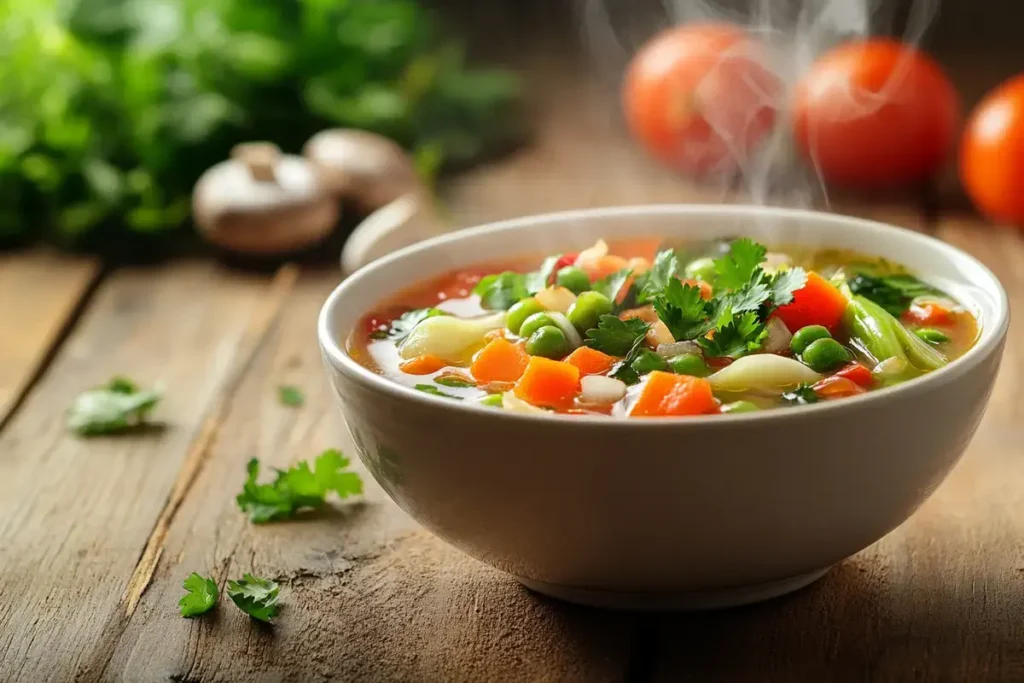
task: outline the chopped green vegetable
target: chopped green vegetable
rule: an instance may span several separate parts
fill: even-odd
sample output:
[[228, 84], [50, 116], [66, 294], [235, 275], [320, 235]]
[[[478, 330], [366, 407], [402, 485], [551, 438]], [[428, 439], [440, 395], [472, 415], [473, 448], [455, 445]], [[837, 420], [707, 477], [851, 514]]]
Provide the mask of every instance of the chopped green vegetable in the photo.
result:
[[653, 299], [655, 311], [677, 341], [685, 341], [702, 337], [715, 327], [715, 321], [709, 319], [710, 305], [702, 297], [701, 291], [698, 287], [682, 284], [678, 279], [671, 279], [662, 292]]
[[676, 280], [680, 268], [676, 252], [670, 249], [658, 252], [650, 269], [643, 277], [642, 287], [636, 301], [641, 304], [654, 300], [671, 282]]
[[330, 449], [320, 454], [315, 460], [312, 470], [304, 460], [288, 470], [276, 470], [277, 476], [272, 484], [257, 484], [260, 468], [259, 460], [252, 458], [247, 465], [248, 476], [242, 491], [236, 498], [238, 507], [248, 514], [252, 523], [263, 523], [292, 517], [302, 508], [318, 508], [324, 505], [327, 493], [333, 491], [342, 499], [362, 492], [362, 481], [357, 473], [345, 470], [350, 462], [338, 450]]
[[704, 281], [713, 284], [717, 273], [715, 262], [713, 258], [709, 257], [701, 257], [691, 262], [686, 266], [685, 273], [686, 278]]
[[523, 274], [510, 271], [506, 271], [501, 273], [489, 275], [481, 279], [472, 292], [480, 296], [482, 306], [487, 309], [508, 310], [516, 303], [530, 295], [526, 283], [526, 278]]
[[697, 340], [706, 357], [722, 357], [737, 358], [751, 352], [758, 350], [767, 335], [767, 329], [754, 312], [747, 312], [735, 317], [725, 325], [718, 327], [713, 337], [709, 339], [703, 337]]
[[804, 405], [816, 403], [819, 399], [811, 385], [807, 384], [802, 384], [793, 390], [782, 394], [782, 399], [788, 403], [796, 405]]
[[514, 334], [519, 334], [522, 326], [526, 319], [537, 313], [541, 313], [545, 310], [536, 299], [532, 297], [528, 297], [517, 302], [508, 311], [506, 322], [507, 328]]
[[142, 391], [131, 380], [121, 377], [115, 377], [105, 386], [84, 392], [78, 396], [68, 410], [67, 417], [67, 424], [70, 430], [81, 436], [90, 436], [123, 432], [139, 426], [146, 421], [147, 417], [162, 397], [162, 392], [158, 389]]
[[904, 274], [877, 276], [866, 273], [860, 272], [847, 282], [851, 292], [862, 296], [879, 305], [892, 315], [899, 318], [908, 308], [915, 297], [928, 295], [943, 295], [943, 293], [935, 288], [910, 275]]
[[530, 315], [521, 325], [519, 332], [519, 336], [528, 338], [535, 332], [541, 328], [547, 326], [558, 327], [558, 325], [553, 317], [545, 311]]
[[921, 328], [914, 331], [915, 334], [924, 341], [932, 345], [936, 345], [950, 341], [950, 337], [938, 329], [932, 328]]
[[489, 394], [479, 399], [478, 402], [487, 406], [501, 408], [503, 405], [503, 398], [501, 394], [495, 393], [493, 394]]
[[668, 364], [673, 373], [687, 375], [697, 377], [707, 377], [710, 373], [710, 369], [705, 362], [700, 354], [694, 353], [688, 353], [673, 357], [668, 360]]
[[656, 370], [669, 370], [669, 364], [665, 359], [650, 349], [644, 348], [640, 348], [630, 364], [631, 368], [639, 375], [644, 375]]
[[623, 287], [633, 273], [632, 269], [626, 268], [618, 271], [596, 281], [590, 287], [591, 290], [602, 295], [611, 302], [617, 301]]
[[833, 338], [822, 338], [814, 341], [805, 348], [801, 355], [801, 360], [813, 370], [820, 373], [827, 372], [850, 361], [852, 357], [849, 351]]
[[851, 337], [859, 346], [878, 363], [894, 357], [907, 361], [909, 375], [901, 378], [906, 379], [917, 374], [914, 370], [921, 371], [935, 370], [946, 365], [946, 359], [939, 353], [906, 328], [891, 314], [880, 305], [860, 295], [856, 295], [850, 300], [843, 322]]
[[597, 327], [601, 316], [612, 314], [614, 307], [613, 301], [605, 294], [598, 291], [581, 293], [566, 313], [567, 320], [582, 334], [586, 334], [588, 330]]
[[794, 293], [805, 286], [807, 279], [807, 273], [803, 268], [794, 267], [776, 272], [769, 280], [769, 287], [770, 299], [774, 307], [784, 306], [792, 302]]
[[304, 404], [305, 397], [301, 390], [296, 387], [287, 385], [283, 385], [278, 388], [279, 398], [280, 402], [284, 405], [292, 407], [298, 407]]
[[441, 397], [457, 400], [462, 400], [462, 397], [447, 393], [430, 384], [417, 384], [413, 387], [419, 391]]
[[579, 268], [574, 266], [566, 266], [559, 270], [556, 276], [556, 284], [569, 290], [575, 294], [579, 294], [590, 289], [591, 285], [589, 277], [586, 272]]
[[743, 288], [752, 280], [765, 258], [767, 251], [766, 247], [748, 238], [741, 238], [732, 241], [729, 246], [729, 252], [721, 257], [715, 260], [716, 276], [715, 284], [716, 290], [735, 290]]
[[740, 400], [722, 405], [721, 409], [722, 413], [735, 414], [752, 412], [756, 412], [761, 409], [757, 405], [750, 401], [744, 400]]
[[211, 578], [205, 578], [194, 572], [183, 581], [183, 587], [188, 593], [179, 600], [181, 616], [188, 618], [198, 616], [207, 612], [215, 606], [219, 594], [216, 582]]
[[524, 281], [528, 294], [533, 295], [546, 288], [549, 284], [554, 273], [554, 267], [561, 259], [561, 255], [552, 255], [545, 259], [538, 270], [525, 275]]
[[435, 378], [434, 381], [437, 384], [453, 388], [466, 388], [476, 386], [473, 382], [454, 376], [444, 376]]
[[269, 624], [278, 613], [279, 586], [276, 582], [247, 573], [240, 580], [229, 580], [226, 588], [228, 596], [239, 609], [252, 618]]
[[643, 342], [650, 325], [642, 320], [635, 318], [622, 320], [612, 315], [602, 315], [599, 320], [598, 326], [587, 331], [587, 338], [585, 343], [592, 348], [610, 355], [620, 357], [628, 356], [633, 349]]
[[799, 355], [812, 343], [817, 340], [831, 338], [831, 334], [826, 327], [819, 325], [808, 325], [794, 332], [790, 344], [790, 349], [794, 354]]
[[525, 343], [525, 351], [532, 356], [538, 356], [558, 360], [569, 354], [572, 348], [561, 329], [556, 326], [542, 326], [532, 333]]
[[439, 316], [450, 315], [446, 312], [438, 308], [430, 307], [409, 311], [404, 313], [392, 322], [388, 330], [375, 332], [371, 337], [377, 339], [386, 338], [398, 343], [404, 340], [420, 322], [428, 318]]

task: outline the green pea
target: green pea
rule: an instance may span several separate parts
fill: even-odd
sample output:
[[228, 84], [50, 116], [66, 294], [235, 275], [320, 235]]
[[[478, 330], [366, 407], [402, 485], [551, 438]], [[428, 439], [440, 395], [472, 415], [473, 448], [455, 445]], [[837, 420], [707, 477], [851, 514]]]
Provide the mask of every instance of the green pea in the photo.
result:
[[566, 315], [570, 323], [583, 335], [587, 330], [597, 327], [600, 316], [612, 314], [613, 303], [607, 296], [595, 291], [587, 291], [580, 294], [569, 309]]
[[693, 353], [687, 353], [673, 357], [668, 360], [668, 364], [673, 373], [698, 377], [705, 377], [710, 374], [710, 370], [701, 355]]
[[586, 272], [579, 268], [574, 266], [566, 266], [558, 271], [556, 277], [556, 283], [560, 286], [564, 287], [576, 294], [579, 294], [590, 289], [590, 280]]
[[514, 334], [519, 334], [522, 326], [525, 320], [534, 314], [543, 312], [545, 310], [535, 298], [530, 297], [521, 300], [512, 306], [508, 311], [506, 320], [508, 329]]
[[486, 406], [501, 408], [503, 405], [503, 399], [501, 394], [493, 393], [483, 397], [478, 400], [479, 403]]
[[564, 334], [557, 326], [543, 326], [535, 331], [526, 342], [525, 349], [528, 354], [535, 356], [540, 356], [551, 359], [560, 359], [567, 355], [572, 349]]
[[742, 413], [755, 412], [761, 409], [757, 405], [750, 401], [744, 400], [741, 400], [722, 405], [721, 410], [724, 413]]
[[818, 325], [809, 325], [798, 330], [793, 334], [790, 345], [790, 348], [793, 353], [799, 355], [803, 353], [806, 348], [819, 339], [827, 339], [832, 337], [829, 332], [825, 327]]
[[801, 355], [801, 360], [810, 367], [817, 372], [826, 372], [850, 361], [852, 357], [849, 351], [838, 342], [830, 338], [822, 338], [814, 341], [806, 347]]
[[631, 366], [636, 373], [640, 375], [647, 374], [656, 370], [665, 370], [669, 367], [665, 359], [649, 349], [642, 349], [634, 360], [632, 361]]
[[522, 337], [529, 337], [540, 328], [547, 326], [552, 326], [557, 327], [557, 325], [552, 317], [547, 313], [542, 311], [528, 316], [521, 324], [518, 334]]
[[715, 279], [716, 273], [716, 269], [714, 261], [711, 257], [703, 257], [690, 262], [686, 267], [684, 271], [687, 278], [711, 282]]
[[928, 343], [934, 345], [950, 341], [949, 336], [937, 329], [931, 328], [922, 328], [915, 330], [915, 333], [919, 338]]

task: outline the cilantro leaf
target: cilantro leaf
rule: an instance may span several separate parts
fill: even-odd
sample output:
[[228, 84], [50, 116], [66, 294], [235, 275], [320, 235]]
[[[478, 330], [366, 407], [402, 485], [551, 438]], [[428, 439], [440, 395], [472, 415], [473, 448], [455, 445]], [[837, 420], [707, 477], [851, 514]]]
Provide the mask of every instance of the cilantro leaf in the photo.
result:
[[706, 357], [724, 357], [737, 358], [748, 353], [759, 349], [763, 340], [767, 335], [767, 329], [755, 312], [746, 312], [735, 316], [727, 323], [718, 327], [711, 339], [702, 337], [697, 340]]
[[632, 275], [632, 269], [624, 268], [592, 283], [591, 289], [602, 294], [613, 302], [617, 301], [623, 287]]
[[793, 390], [782, 394], [782, 398], [787, 402], [796, 405], [804, 405], [816, 403], [819, 399], [816, 393], [810, 384], [805, 383], [800, 385]]
[[278, 611], [279, 585], [271, 580], [254, 576], [247, 572], [243, 578], [235, 581], [229, 580], [226, 588], [228, 596], [239, 609], [251, 617], [269, 624]]
[[731, 242], [729, 246], [729, 252], [715, 261], [717, 276], [715, 281], [716, 289], [729, 290], [735, 290], [740, 289], [750, 282], [764, 260], [767, 252], [766, 247], [748, 238], [741, 238]]
[[296, 387], [288, 385], [283, 385], [278, 388], [279, 398], [280, 402], [285, 406], [296, 407], [303, 405], [305, 398], [301, 390]]
[[506, 310], [522, 299], [528, 297], [529, 293], [525, 275], [511, 271], [506, 271], [501, 273], [484, 276], [474, 288], [472, 292], [480, 296], [482, 306], [487, 309], [500, 310]]
[[671, 281], [676, 279], [681, 269], [676, 252], [670, 249], [658, 252], [650, 269], [644, 276], [641, 290], [637, 298], [637, 303], [645, 303], [651, 301], [665, 289]]
[[77, 435], [86, 436], [124, 432], [142, 424], [162, 397], [162, 392], [158, 389], [141, 391], [132, 381], [122, 377], [113, 377], [106, 386], [86, 391], [78, 396], [67, 411], [67, 427]]
[[448, 313], [440, 309], [432, 307], [417, 309], [404, 313], [393, 321], [389, 329], [385, 332], [376, 332], [371, 336], [376, 339], [389, 339], [397, 343], [405, 339], [419, 323], [428, 318], [443, 315], [449, 315]]
[[857, 273], [848, 283], [852, 293], [863, 296], [881, 306], [895, 317], [901, 316], [909, 307], [913, 299], [919, 296], [934, 295], [943, 295], [943, 293], [935, 288], [910, 275], [902, 274], [883, 276], [876, 276], [865, 273]]
[[639, 382], [639, 373], [634, 364], [645, 350], [643, 346], [646, 336], [646, 331], [644, 335], [637, 336], [625, 356], [623, 360], [616, 365], [609, 374], [610, 377], [617, 379], [628, 385], [632, 385]]
[[653, 305], [659, 317], [677, 341], [691, 340], [706, 335], [714, 326], [714, 321], [709, 320], [710, 306], [702, 297], [700, 288], [682, 283], [673, 278], [664, 289], [662, 293], [655, 297]]
[[605, 315], [600, 317], [598, 327], [586, 331], [587, 338], [585, 342], [590, 347], [610, 355], [620, 357], [628, 356], [632, 350], [642, 342], [651, 325], [637, 318], [622, 320], [613, 315]]
[[561, 255], [554, 255], [546, 258], [537, 271], [526, 274], [524, 282], [526, 289], [528, 295], [533, 295], [547, 287], [554, 272], [554, 268], [557, 263], [561, 259]]
[[430, 384], [417, 384], [413, 387], [419, 391], [430, 394], [446, 398], [457, 400], [462, 400], [462, 397], [447, 393]]
[[194, 572], [183, 581], [183, 587], [188, 593], [179, 600], [181, 616], [188, 618], [198, 616], [207, 612], [215, 606], [219, 594], [216, 582], [211, 578], [205, 578]]
[[793, 293], [805, 286], [808, 274], [802, 268], [794, 267], [776, 272], [770, 277], [768, 285], [770, 292], [770, 299], [774, 307], [787, 305], [793, 301]]
[[242, 491], [235, 499], [240, 509], [248, 514], [252, 522], [257, 524], [292, 517], [302, 508], [318, 508], [324, 505], [327, 493], [333, 491], [342, 499], [362, 492], [362, 481], [357, 473], [344, 470], [350, 462], [336, 449], [328, 449], [315, 458], [313, 469], [303, 460], [290, 470], [277, 470], [276, 480], [271, 484], [257, 484], [260, 468], [259, 460], [252, 458], [247, 465], [248, 476]]

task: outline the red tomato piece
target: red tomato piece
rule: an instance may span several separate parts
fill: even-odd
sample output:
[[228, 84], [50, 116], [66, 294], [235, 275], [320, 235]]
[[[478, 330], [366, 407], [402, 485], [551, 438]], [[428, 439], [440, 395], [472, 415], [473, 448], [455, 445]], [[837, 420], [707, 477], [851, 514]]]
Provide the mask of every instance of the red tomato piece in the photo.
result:
[[831, 376], [823, 379], [813, 385], [813, 389], [818, 397], [824, 400], [841, 398], [855, 395], [865, 393], [866, 389], [856, 383], [852, 380], [845, 377], [837, 376]]
[[853, 362], [835, 373], [835, 376], [844, 377], [865, 388], [870, 388], [874, 383], [874, 377], [871, 371], [863, 365], [857, 362]]
[[953, 323], [952, 313], [947, 308], [936, 303], [930, 303], [914, 304], [904, 313], [904, 318], [912, 322], [928, 326], [947, 326]]

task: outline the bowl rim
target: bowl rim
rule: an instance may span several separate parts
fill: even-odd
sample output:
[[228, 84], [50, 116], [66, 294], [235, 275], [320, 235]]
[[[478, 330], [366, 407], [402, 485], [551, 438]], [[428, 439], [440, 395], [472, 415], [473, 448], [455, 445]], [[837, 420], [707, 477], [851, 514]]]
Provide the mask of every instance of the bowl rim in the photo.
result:
[[[539, 213], [484, 224], [454, 231], [407, 246], [360, 268], [335, 287], [322, 305], [317, 322], [318, 339], [324, 359], [348, 379], [401, 400], [437, 407], [446, 406], [454, 415], [468, 411], [470, 415], [487, 416], [500, 420], [557, 422], [614, 429], [685, 425], [692, 427], [760, 422], [766, 420], [787, 420], [808, 418], [829, 411], [850, 410], [870, 402], [901, 397], [907, 399], [931, 389], [938, 383], [967, 373], [998, 349], [1007, 333], [1010, 314], [1008, 296], [1001, 282], [989, 268], [967, 252], [929, 235], [875, 220], [816, 210], [741, 204], [641, 204]], [[791, 218], [840, 220], [858, 228], [878, 232], [898, 231], [909, 239], [935, 251], [949, 261], [966, 261], [987, 275], [995, 286], [997, 318], [983, 326], [980, 338], [966, 353], [940, 369], [906, 382], [835, 401], [745, 413], [661, 417], [645, 419], [614, 419], [601, 415], [562, 414], [553, 412], [527, 413], [503, 411], [472, 401], [458, 401], [422, 392], [390, 380], [358, 363], [344, 349], [330, 323], [335, 306], [366, 275], [414, 253], [475, 236], [514, 231], [540, 221], [630, 217], [673, 212], [678, 215], [715, 213], [720, 215], [761, 216], [782, 219]]]

